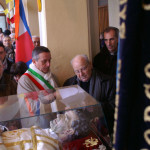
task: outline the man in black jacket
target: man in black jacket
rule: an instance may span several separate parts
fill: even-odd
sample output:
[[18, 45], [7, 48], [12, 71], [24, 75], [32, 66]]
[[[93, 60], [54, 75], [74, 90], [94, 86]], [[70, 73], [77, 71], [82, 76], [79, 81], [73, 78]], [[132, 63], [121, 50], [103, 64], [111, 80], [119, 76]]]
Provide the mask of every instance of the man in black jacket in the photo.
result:
[[104, 31], [104, 41], [105, 45], [104, 46], [101, 50], [94, 58], [93, 62], [93, 66], [99, 70], [99, 71], [103, 73], [111, 76], [115, 78], [116, 78], [117, 59], [118, 43], [119, 30], [117, 28], [113, 27], [107, 27]]
[[81, 87], [92, 96], [99, 102], [101, 103], [106, 119], [110, 133], [112, 133], [113, 129], [114, 114], [115, 100], [115, 83], [114, 79], [110, 78], [110, 77], [103, 74], [93, 69], [91, 62], [89, 62], [88, 57], [85, 55], [78, 55], [74, 57], [71, 62], [73, 69], [76, 75], [73, 77], [72, 77], [65, 81], [64, 86], [74, 85], [77, 84]]

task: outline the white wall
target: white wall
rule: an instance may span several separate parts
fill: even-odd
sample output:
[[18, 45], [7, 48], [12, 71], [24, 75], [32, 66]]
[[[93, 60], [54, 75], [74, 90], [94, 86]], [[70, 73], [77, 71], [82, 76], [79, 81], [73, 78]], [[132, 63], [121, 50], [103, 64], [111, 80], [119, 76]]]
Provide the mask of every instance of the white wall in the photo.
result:
[[46, 15], [45, 4], [45, 0], [40, 1], [42, 2], [42, 11], [40, 12], [38, 12], [39, 24], [40, 39], [40, 45], [42, 46], [46, 46], [47, 48], [47, 32], [46, 19]]
[[108, 0], [108, 4], [109, 18], [109, 26], [113, 26], [119, 28], [119, 0]]

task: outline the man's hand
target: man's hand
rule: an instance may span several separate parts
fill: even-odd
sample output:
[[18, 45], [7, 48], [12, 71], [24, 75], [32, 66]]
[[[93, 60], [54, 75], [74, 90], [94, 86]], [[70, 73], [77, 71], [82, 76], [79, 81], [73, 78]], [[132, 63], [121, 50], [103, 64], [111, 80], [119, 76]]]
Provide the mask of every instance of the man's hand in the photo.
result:
[[55, 92], [53, 93], [51, 93], [41, 98], [40, 101], [44, 104], [48, 104], [53, 102], [56, 98]]

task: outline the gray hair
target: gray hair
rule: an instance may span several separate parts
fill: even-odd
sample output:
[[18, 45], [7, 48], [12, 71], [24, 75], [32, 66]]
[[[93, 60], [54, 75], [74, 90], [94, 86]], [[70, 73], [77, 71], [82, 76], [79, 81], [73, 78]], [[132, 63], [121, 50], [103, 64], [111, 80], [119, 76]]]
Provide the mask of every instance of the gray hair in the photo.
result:
[[50, 50], [46, 47], [42, 46], [38, 46], [34, 48], [32, 52], [32, 59], [35, 59], [37, 61], [39, 58], [39, 54], [45, 52], [50, 53]]
[[32, 38], [39, 38], [40, 40], [40, 37], [36, 35], [33, 35]]
[[78, 57], [84, 58], [84, 59], [87, 63], [88, 65], [90, 62], [87, 56], [88, 55], [83, 54], [78, 54], [80, 55], [76, 55], [70, 62], [72, 66], [74, 60]]
[[[103, 33], [103, 34], [106, 33], [110, 32], [112, 29], [115, 33], [115, 37], [118, 38], [119, 34], [119, 29], [115, 27], [110, 26], [106, 28], [105, 29]], [[103, 37], [104, 37], [104, 36], [103, 35]]]

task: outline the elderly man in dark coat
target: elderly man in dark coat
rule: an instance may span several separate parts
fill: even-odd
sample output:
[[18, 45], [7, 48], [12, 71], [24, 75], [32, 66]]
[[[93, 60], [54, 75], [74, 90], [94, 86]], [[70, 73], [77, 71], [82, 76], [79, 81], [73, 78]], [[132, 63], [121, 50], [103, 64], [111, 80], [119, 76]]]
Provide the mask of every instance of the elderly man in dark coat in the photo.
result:
[[98, 101], [101, 103], [106, 119], [106, 123], [107, 122], [110, 134], [112, 133], [113, 129], [114, 114], [115, 100], [115, 83], [114, 79], [99, 72], [94, 69], [93, 68], [91, 62], [89, 62], [88, 57], [85, 55], [78, 55], [74, 57], [71, 62], [73, 69], [76, 75], [73, 77], [72, 77], [65, 81], [64, 86], [73, 85], [77, 84], [81, 87]]

